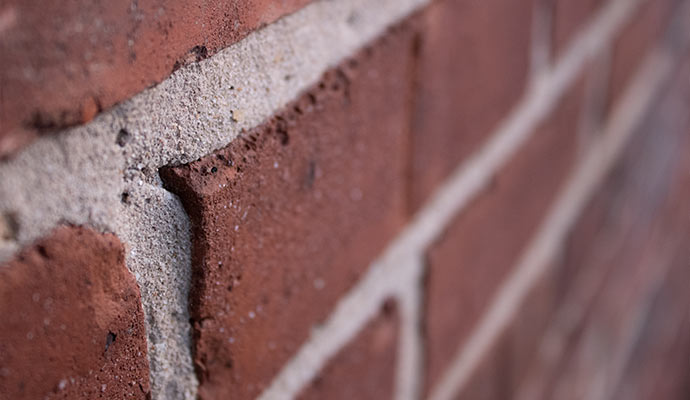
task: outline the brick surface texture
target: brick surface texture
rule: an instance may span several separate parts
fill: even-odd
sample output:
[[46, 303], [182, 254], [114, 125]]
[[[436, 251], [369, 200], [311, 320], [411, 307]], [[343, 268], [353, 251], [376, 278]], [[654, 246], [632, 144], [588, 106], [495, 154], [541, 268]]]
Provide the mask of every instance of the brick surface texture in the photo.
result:
[[194, 285], [191, 308], [196, 340], [195, 360], [201, 381], [201, 398], [249, 398], [258, 394], [289, 357], [308, 336], [311, 326], [323, 320], [338, 300], [356, 281], [405, 221], [405, 155], [409, 146], [405, 122], [409, 111], [408, 79], [411, 69], [413, 31], [409, 24], [397, 28], [338, 68], [328, 72], [319, 84], [263, 126], [249, 132], [226, 148], [187, 166], [164, 170], [162, 175], [171, 189], [180, 195], [194, 223]]
[[102, 235], [83, 228], [62, 227], [35, 245], [24, 250], [15, 259], [0, 267], [0, 314], [4, 317], [0, 329], [0, 399], [82, 399], [91, 398], [120, 399], [124, 398], [145, 399], [149, 396], [149, 374], [143, 313], [137, 284], [125, 266], [123, 246], [113, 235]]
[[[445, 0], [410, 2], [313, 1], [87, 1], [44, 2], [10, 0], [0, 8], [0, 178], [13, 193], [0, 192], [0, 399], [164, 399], [166, 383], [186, 399], [403, 399], [687, 399], [690, 394], [690, 152], [690, 29], [682, 18], [690, 14], [690, 0]], [[161, 133], [157, 129], [171, 118], [165, 104], [184, 114], [182, 95], [221, 99], [194, 90], [195, 72], [222, 87], [229, 64], [192, 65], [225, 49], [244, 57], [257, 82], [219, 89], [253, 94], [258, 104], [278, 104], [260, 124], [248, 123], [235, 139], [222, 140], [196, 110], [188, 110], [194, 132]], [[305, 66], [305, 78], [284, 77], [299, 95], [281, 99], [260, 77], [275, 75], [270, 59], [251, 64], [259, 42], [228, 48], [259, 28], [277, 22], [288, 48], [272, 62]], [[340, 12], [343, 39], [318, 63], [320, 44], [302, 54], [297, 43], [329, 23]], [[170, 82], [191, 91], [160, 89], [145, 121], [135, 106], [117, 105], [182, 69]], [[102, 178], [92, 193], [77, 184], [86, 175]], [[168, 300], [190, 313], [168, 317]], [[238, 117], [220, 100], [217, 115]], [[56, 217], [46, 229], [26, 223]], [[124, 125], [130, 130], [116, 142], [113, 137]], [[545, 256], [535, 266], [526, 255]], [[106, 205], [129, 205], [106, 213]], [[63, 211], [66, 195], [75, 203]], [[160, 372], [175, 371], [175, 382]]]

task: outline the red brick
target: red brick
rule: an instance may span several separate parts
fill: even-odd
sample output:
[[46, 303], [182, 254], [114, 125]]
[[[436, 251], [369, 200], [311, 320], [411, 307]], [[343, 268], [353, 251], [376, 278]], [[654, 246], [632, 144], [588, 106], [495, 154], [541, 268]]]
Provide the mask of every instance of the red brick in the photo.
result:
[[554, 57], [558, 57], [562, 53], [573, 38], [601, 9], [606, 0], [580, 0], [576, 1], [568, 0], [545, 0], [545, 5], [553, 7], [552, 18], [552, 52]]
[[[555, 267], [562, 270], [560, 290], [564, 295], [559, 305], [557, 316], [549, 326], [549, 343], [543, 343], [542, 350], [532, 361], [518, 367], [529, 371], [518, 392], [520, 399], [583, 397], [599, 376], [611, 375], [613, 367], [611, 360], [622, 355], [618, 346], [631, 331], [637, 329], [637, 315], [646, 311], [635, 306], [656, 303], [655, 297], [663, 297], [679, 291], [677, 287], [671, 290], [676, 281], [687, 282], [677, 270], [687, 272], [688, 250], [683, 238], [689, 237], [690, 193], [690, 158], [685, 153], [690, 137], [684, 113], [688, 97], [685, 93], [684, 104], [677, 104], [684, 97], [676, 95], [659, 102], [656, 110], [639, 131], [625, 150], [623, 157], [596, 193], [571, 234], [562, 258]], [[646, 367], [637, 365], [653, 364], [660, 351], [674, 339], [664, 327], [682, 325], [687, 317], [687, 301], [677, 301], [681, 310], [657, 305], [652, 307], [651, 315], [644, 324], [641, 345], [647, 340], [660, 346], [646, 351], [639, 349], [640, 358], [649, 357], [649, 362], [635, 362], [635, 355], [628, 369], [640, 386], [661, 382], [658, 376], [643, 377]], [[674, 276], [655, 294], [658, 271], [670, 263]], [[677, 390], [682, 378], [662, 382], [669, 391]], [[618, 392], [629, 393], [627, 384], [622, 384]]]
[[297, 397], [302, 400], [314, 399], [345, 400], [357, 399], [362, 400], [373, 400], [394, 399], [395, 377], [399, 331], [399, 319], [394, 303], [389, 302], [384, 305], [380, 314], [363, 329], [353, 341], [340, 350], [312, 383]]
[[0, 328], [0, 399], [56, 399], [99, 398], [114, 399], [131, 398], [142, 399], [149, 398], [149, 373], [143, 311], [136, 282], [125, 266], [123, 245], [113, 236], [99, 234], [84, 228], [62, 227], [46, 238], [23, 251], [11, 261], [0, 267], [0, 315], [4, 316]]
[[[639, 328], [640, 332], [622, 378], [618, 385], [614, 398], [637, 399], [659, 398], [672, 399], [686, 399], [690, 393], [690, 296], [686, 286], [690, 279], [688, 264], [690, 249], [687, 244], [690, 233], [690, 156], [685, 150], [690, 144], [690, 126], [686, 111], [690, 103], [690, 60], [686, 60], [674, 82], [684, 82], [683, 86], [676, 84], [656, 107], [656, 119], [652, 118], [645, 128], [645, 140], [638, 144], [639, 151], [645, 157], [637, 157], [648, 162], [634, 164], [641, 171], [655, 170], [656, 176], [642, 176], [635, 181], [638, 187], [647, 187], [648, 196], [658, 200], [653, 203], [647, 201], [643, 203], [644, 209], [635, 213], [644, 216], [648, 224], [637, 228], [646, 234], [645, 243], [655, 243], [663, 262], [648, 263], [647, 267], [651, 272], [667, 264], [669, 268], [662, 285], [652, 300], [647, 316]], [[679, 91], [683, 93], [680, 97], [672, 94]]]
[[418, 208], [426, 198], [463, 158], [471, 154], [519, 99], [524, 90], [529, 69], [532, 2], [493, 0], [444, 0], [433, 4], [423, 13], [424, 23], [423, 33], [417, 40], [418, 63], [415, 84], [418, 90], [412, 124], [413, 154], [411, 200], [413, 208]]
[[[614, 269], [594, 307], [581, 328], [583, 332], [572, 348], [570, 358], [564, 361], [562, 371], [553, 385], [556, 396], [563, 392], [574, 393], [573, 386], [604, 374], [610, 374], [615, 366], [610, 360], [625, 357], [628, 349], [618, 347], [625, 337], [639, 338], [632, 345], [644, 346], [646, 341], [654, 341], [661, 348], [675, 345], [674, 338], [664, 333], [665, 326], [687, 326], [688, 310], [687, 297], [674, 306], [658, 305], [663, 299], [679, 291], [676, 281], [687, 282], [687, 271], [690, 204], [690, 158], [685, 150], [690, 144], [690, 127], [687, 122], [688, 88], [686, 83], [683, 94], [668, 96], [660, 101], [654, 113], [628, 148], [625, 158], [604, 187], [606, 192], [616, 190], [623, 193], [617, 200], [609, 202], [609, 206], [616, 218], [617, 226], [609, 230], [610, 237], [597, 238], [601, 243], [622, 242], [609, 260]], [[679, 377], [680, 381], [660, 381], [658, 376], [647, 383], [639, 376], [640, 390], [650, 390], [649, 384], [661, 384], [667, 390], [684, 384], [685, 377]], [[661, 275], [666, 268], [671, 274], [657, 287]], [[633, 352], [630, 368], [635, 368], [635, 355], [643, 351]], [[669, 357], [666, 367], [679, 364]], [[655, 377], [650, 363], [650, 379]], [[668, 379], [676, 372], [670, 368]], [[687, 348], [674, 348], [687, 353]], [[678, 82], [688, 81], [679, 76]], [[652, 390], [655, 397], [661, 393]]]
[[0, 15], [4, 22], [0, 34], [0, 80], [2, 88], [0, 94], [0, 156], [5, 155], [27, 141], [36, 134], [87, 121], [97, 113], [164, 79], [180, 64], [206, 57], [246, 36], [249, 32], [305, 5], [310, 0], [285, 0], [277, 2], [266, 0], [225, 1], [139, 0], [96, 0], [40, 1], [9, 0], [2, 3]]
[[613, 53], [609, 87], [608, 109], [618, 101], [647, 54], [659, 40], [670, 20], [670, 14], [673, 8], [674, 0], [647, 0], [642, 5], [629, 23], [622, 29], [613, 45]]
[[455, 219], [444, 235], [428, 252], [428, 278], [426, 290], [427, 386], [433, 387], [486, 308], [495, 291], [515, 263], [521, 251], [530, 239], [563, 182], [567, 177], [576, 153], [577, 125], [584, 84], [579, 83], [574, 86], [557, 107], [553, 115], [541, 125], [515, 157], [500, 171], [492, 185]]
[[249, 398], [258, 394], [309, 334], [311, 326], [325, 318], [339, 298], [350, 288], [403, 224], [406, 218], [406, 156], [408, 152], [409, 77], [411, 69], [413, 29], [407, 25], [396, 28], [340, 67], [328, 72], [318, 85], [262, 126], [238, 138], [226, 148], [191, 164], [162, 171], [162, 176], [172, 190], [180, 194], [194, 226], [193, 287], [190, 302], [195, 334], [195, 359], [202, 398]]
[[[611, 276], [587, 313], [584, 324], [576, 328], [579, 332], [570, 343], [559, 363], [557, 378], [552, 382], [545, 382], [548, 388], [546, 398], [587, 398], [595, 386], [600, 383], [598, 377], [615, 376], [618, 360], [625, 357], [627, 349], [626, 345], [638, 327], [638, 319], [649, 303], [653, 301], [657, 279], [655, 270], [666, 267], [664, 259], [666, 255], [660, 252], [659, 242], [651, 245], [634, 241], [622, 249], [628, 254], [619, 253], [620, 257], [614, 260], [616, 267]], [[608, 381], [608, 385], [616, 383]]]

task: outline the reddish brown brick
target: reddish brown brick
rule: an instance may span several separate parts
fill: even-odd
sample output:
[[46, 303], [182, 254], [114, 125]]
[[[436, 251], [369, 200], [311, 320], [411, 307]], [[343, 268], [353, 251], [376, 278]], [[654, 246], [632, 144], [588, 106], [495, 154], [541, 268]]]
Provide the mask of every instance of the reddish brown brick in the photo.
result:
[[253, 30], [307, 4], [310, 0], [183, 1], [145, 0], [76, 0], [58, 1], [6, 0], [0, 7], [0, 55], [0, 157], [13, 150], [36, 134], [87, 121], [99, 112], [164, 79], [179, 65], [200, 60], [237, 41]]
[[191, 311], [195, 332], [195, 363], [201, 383], [201, 398], [249, 398], [258, 394], [309, 334], [312, 325], [324, 319], [337, 301], [356, 281], [405, 221], [407, 133], [413, 31], [409, 24], [396, 28], [340, 67], [328, 72], [318, 85], [262, 126], [240, 137], [226, 148], [189, 165], [162, 170], [162, 176], [172, 190], [180, 194], [194, 226], [194, 271]]
[[554, 57], [559, 56], [564, 50], [579, 30], [583, 29], [588, 22], [593, 18], [606, 2], [605, 0], [580, 0], [576, 1], [568, 0], [544, 0], [545, 6], [552, 7], [552, 52]]
[[413, 208], [418, 208], [426, 198], [463, 158], [472, 153], [523, 94], [528, 73], [532, 8], [532, 1], [525, 2], [494, 0], [444, 0], [433, 4], [423, 13], [424, 23], [423, 34], [417, 40], [418, 65], [415, 84], [418, 90], [412, 124], [413, 156], [411, 198]]
[[[684, 95], [675, 94], [662, 100], [625, 150], [623, 157], [596, 193], [571, 234], [562, 258], [555, 267], [563, 272], [559, 291], [564, 293], [557, 315], [549, 327], [549, 343], [543, 343], [542, 350], [532, 361], [521, 365], [521, 369], [529, 371], [518, 391], [520, 399], [559, 398], [566, 396], [585, 397], [596, 377], [614, 373], [611, 360], [622, 355], [617, 347], [631, 331], [643, 329], [638, 345], [644, 348], [635, 351], [627, 372], [643, 388], [649, 389], [659, 383], [672, 393], [682, 385], [684, 378], [669, 370], [671, 379], [662, 381], [653, 371], [653, 366], [663, 349], [683, 342], [668, 331], [684, 325], [689, 302], [681, 300], [668, 307], [658, 305], [659, 299], [677, 295], [676, 281], [686, 282], [688, 251], [685, 238], [689, 237], [690, 159], [685, 153], [690, 135], [684, 111], [688, 103], [687, 88]], [[654, 288], [659, 280], [658, 271], [671, 264], [671, 276], [660, 290]], [[621, 384], [618, 390], [626, 398], [632, 398], [629, 384]], [[651, 304], [651, 311], [642, 326], [638, 325], [638, 315], [648, 313], [643, 309]], [[636, 357], [645, 358], [644, 362], [636, 362]]]
[[[618, 398], [682, 398], [687, 392], [690, 317], [686, 291], [688, 250], [682, 238], [690, 237], [688, 218], [690, 214], [690, 157], [684, 156], [690, 134], [684, 112], [689, 98], [675, 95], [661, 103], [625, 151], [624, 156], [595, 195], [571, 233], [564, 250], [551, 262], [546, 271], [517, 309], [508, 328], [501, 334], [457, 397], [461, 399], [515, 398], [520, 399], [585, 398], [600, 376], [614, 376], [610, 360], [621, 355], [612, 350], [631, 332], [641, 330], [624, 375], [616, 390]], [[654, 290], [659, 280], [656, 271], [671, 262], [671, 272], [660, 289]], [[650, 312], [634, 307], [641, 302], [650, 306]], [[640, 323], [635, 316], [640, 313], [649, 315]]]
[[120, 399], [126, 398], [149, 399], [149, 374], [144, 319], [138, 287], [135, 280], [125, 266], [123, 245], [113, 236], [99, 234], [85, 228], [61, 227], [45, 239], [26, 249], [12, 260], [0, 267], [0, 315], [4, 316], [0, 329], [0, 399], [81, 399], [91, 398]]
[[[579, 326], [573, 342], [568, 343], [568, 347], [559, 363], [557, 378], [552, 382], [545, 382], [548, 388], [546, 398], [588, 398], [598, 383], [597, 377], [606, 376], [616, 376], [618, 360], [625, 360], [629, 342], [639, 328], [638, 323], [640, 317], [645, 315], [645, 310], [658, 294], [656, 287], [658, 280], [656, 271], [666, 267], [666, 255], [660, 252], [659, 243], [639, 242], [635, 241], [622, 248], [626, 254], [619, 253], [620, 258], [614, 260], [616, 267], [592, 306], [586, 316], [584, 324]], [[616, 382], [608, 382], [609, 386]]]
[[584, 84], [577, 83], [561, 101], [554, 113], [535, 133], [513, 159], [500, 171], [492, 185], [455, 219], [443, 236], [428, 252], [428, 278], [426, 290], [427, 386], [432, 388], [486, 308], [496, 289], [516, 261], [523, 247], [527, 244], [563, 182], [567, 177], [576, 153], [577, 125]]
[[379, 315], [364, 328], [352, 342], [345, 346], [328, 364], [323, 370], [297, 398], [304, 400], [315, 400], [324, 399], [335, 400], [368, 399], [373, 400], [394, 399], [395, 377], [399, 331], [399, 319], [394, 303], [389, 301], [383, 307]]
[[[658, 351], [683, 343], [681, 327], [687, 327], [688, 309], [687, 294], [681, 299], [677, 297], [680, 290], [676, 281], [687, 282], [689, 252], [686, 239], [690, 236], [690, 175], [690, 158], [685, 150], [690, 144], [690, 129], [686, 114], [690, 90], [686, 84], [677, 86], [660, 101], [655, 111], [628, 147], [624, 159], [605, 184], [601, 195], [609, 196], [609, 212], [615, 217], [606, 222], [609, 237], [594, 238], [599, 242], [615, 248], [607, 252], [612, 270], [601, 293], [595, 300], [596, 304], [581, 326], [582, 332], [570, 351], [570, 357], [565, 360], [551, 392], [556, 398], [561, 393], [577, 394], [574, 388], [596, 376], [616, 374], [617, 365], [610, 360], [630, 360], [629, 371], [638, 368], [635, 357], [642, 357], [649, 342], [655, 342]], [[684, 386], [687, 376], [678, 376], [672, 366], [680, 366], [688, 361], [669, 358], [666, 365], [669, 369], [666, 381], [653, 371], [653, 354], [648, 353], [650, 381], [638, 376], [639, 389], [650, 391], [656, 396], [667, 390], [671, 393]], [[664, 299], [676, 296], [678, 304], [663, 306]], [[640, 349], [636, 351], [619, 345], [625, 341]], [[686, 65], [686, 74], [678, 77], [677, 82], [688, 82]], [[621, 394], [630, 393], [623, 383], [619, 390]], [[648, 398], [638, 391], [633, 398]], [[687, 353], [687, 348], [678, 347], [674, 350]], [[611, 196], [614, 191], [623, 194]], [[688, 393], [681, 389], [681, 396]], [[679, 86], [684, 88], [679, 95]]]
[[613, 54], [609, 85], [609, 96], [607, 104], [609, 108], [617, 102], [647, 54], [659, 40], [668, 25], [675, 0], [647, 0], [640, 7], [629, 23], [622, 29], [613, 45]]

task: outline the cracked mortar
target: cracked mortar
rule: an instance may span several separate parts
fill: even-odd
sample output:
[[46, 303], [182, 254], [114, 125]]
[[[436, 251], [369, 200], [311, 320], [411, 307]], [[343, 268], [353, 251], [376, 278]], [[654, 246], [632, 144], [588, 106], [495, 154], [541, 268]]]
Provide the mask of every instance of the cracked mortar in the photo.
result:
[[243, 130], [256, 126], [317, 81], [326, 69], [337, 64], [378, 35], [388, 26], [425, 4], [429, 0], [383, 0], [373, 3], [362, 0], [344, 0], [337, 2], [317, 2], [261, 30], [210, 58], [181, 68], [160, 84], [101, 114], [92, 123], [40, 138], [12, 158], [0, 163], [0, 261], [7, 260], [20, 248], [47, 234], [60, 223], [84, 225], [116, 234], [127, 248], [127, 265], [139, 283], [147, 327], [153, 399], [195, 399], [197, 384], [190, 353], [191, 339], [187, 303], [190, 284], [190, 225], [179, 199], [162, 188], [158, 173], [160, 166], [189, 162], [226, 145]]

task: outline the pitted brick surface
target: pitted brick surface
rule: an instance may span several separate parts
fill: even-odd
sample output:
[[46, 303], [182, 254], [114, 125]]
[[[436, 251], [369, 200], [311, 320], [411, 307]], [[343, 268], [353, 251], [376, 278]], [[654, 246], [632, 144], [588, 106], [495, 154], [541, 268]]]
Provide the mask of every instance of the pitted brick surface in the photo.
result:
[[0, 398], [5, 399], [144, 399], [149, 398], [149, 368], [146, 353], [146, 336], [138, 286], [124, 264], [124, 250], [118, 239], [111, 235], [103, 235], [84, 228], [60, 227], [49, 237], [26, 249], [5, 265], [0, 266], [0, 314], [3, 320], [0, 326]]
[[396, 28], [340, 67], [328, 72], [319, 84], [262, 126], [246, 133], [227, 147], [188, 165], [161, 170], [161, 175], [169, 188], [180, 195], [193, 224], [193, 287], [190, 302], [195, 334], [195, 362], [201, 385], [199, 391], [202, 399], [234, 397], [240, 399], [255, 397], [308, 336], [311, 326], [324, 319], [338, 300], [382, 250], [405, 221], [407, 129], [413, 34], [412, 25]]

